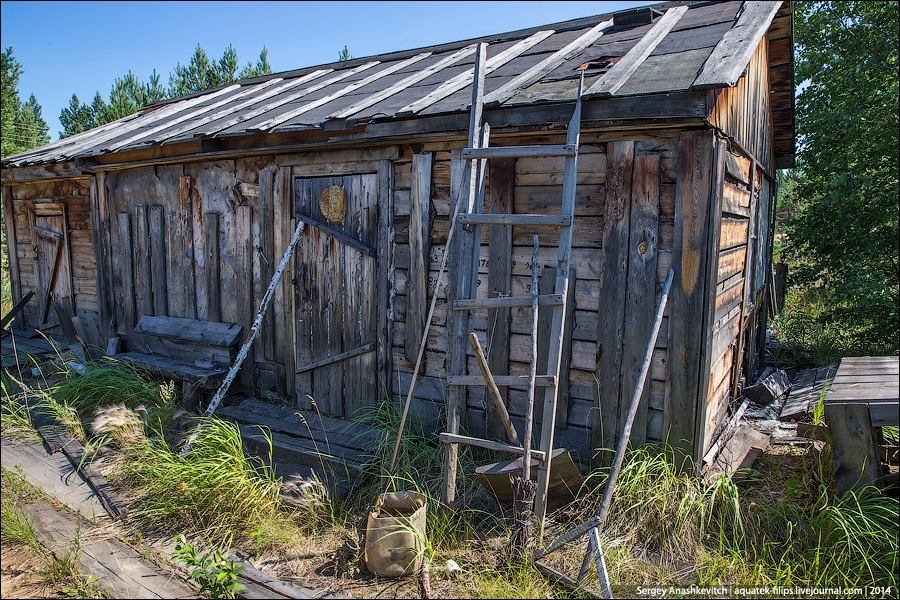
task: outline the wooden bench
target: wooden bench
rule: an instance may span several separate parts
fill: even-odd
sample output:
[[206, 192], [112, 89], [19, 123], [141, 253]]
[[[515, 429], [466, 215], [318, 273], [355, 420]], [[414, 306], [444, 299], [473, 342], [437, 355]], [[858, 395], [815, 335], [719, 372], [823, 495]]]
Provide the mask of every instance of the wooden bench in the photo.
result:
[[848, 490], [874, 484], [882, 477], [880, 461], [872, 428], [900, 424], [900, 359], [896, 356], [883, 357], [847, 357], [842, 359], [835, 378], [825, 396], [825, 419], [831, 436], [832, 448], [832, 457], [836, 480], [836, 491], [839, 495]]
[[195, 409], [198, 404], [194, 399], [198, 391], [217, 389], [233, 363], [243, 330], [240, 324], [203, 321], [176, 317], [144, 315], [135, 326], [130, 352], [116, 354], [115, 358], [144, 367], [165, 377], [183, 382], [183, 393], [184, 403], [187, 408]]

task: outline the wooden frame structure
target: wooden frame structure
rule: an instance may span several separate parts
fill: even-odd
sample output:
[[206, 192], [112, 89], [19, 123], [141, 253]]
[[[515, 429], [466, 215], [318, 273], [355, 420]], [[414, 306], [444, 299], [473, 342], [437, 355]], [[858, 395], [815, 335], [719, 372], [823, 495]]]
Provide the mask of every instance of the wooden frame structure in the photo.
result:
[[[491, 123], [491, 146], [564, 145], [580, 76], [584, 82], [569, 284], [554, 432], [540, 429], [553, 421], [542, 406], [535, 423], [535, 435], [551, 435], [586, 464], [615, 446], [656, 301], [669, 266], [676, 277], [632, 435], [636, 442], [666, 442], [697, 463], [736, 409], [733, 399], [745, 374], [754, 372], [765, 325], [771, 254], [774, 172], [793, 165], [793, 83], [791, 3], [749, 2], [674, 2], [499, 35], [264, 76], [162, 103], [106, 125], [3, 160], [0, 166], [14, 300], [47, 293], [28, 215], [57, 203], [64, 206], [64, 249], [72, 270], [64, 275], [76, 314], [107, 338], [119, 337], [129, 349], [140, 316], [157, 315], [238, 323], [249, 329], [276, 263], [300, 220], [307, 226], [236, 383], [264, 398], [279, 397], [346, 419], [388, 398], [399, 404], [407, 394], [440, 261], [449, 251], [450, 279], [457, 277], [458, 256], [446, 245], [453, 199], [462, 185], [475, 47], [486, 43], [484, 121]], [[485, 174], [485, 213], [558, 215], [565, 157], [492, 158]], [[522, 375], [527, 368], [527, 311], [513, 306], [493, 311], [474, 311], [472, 322], [511, 419], [521, 428], [527, 391], [501, 378]], [[476, 239], [476, 299], [527, 292], [533, 225], [495, 227]], [[452, 318], [445, 280], [432, 320], [410, 418], [431, 432], [446, 425]], [[502, 440], [506, 430], [491, 399], [477, 390], [466, 393], [458, 406], [460, 430], [477, 437]], [[552, 251], [559, 238], [542, 241], [540, 289], [554, 291]], [[459, 367], [469, 374], [481, 371], [463, 336]], [[32, 301], [12, 326], [44, 326]], [[550, 345], [539, 336], [539, 364]]]

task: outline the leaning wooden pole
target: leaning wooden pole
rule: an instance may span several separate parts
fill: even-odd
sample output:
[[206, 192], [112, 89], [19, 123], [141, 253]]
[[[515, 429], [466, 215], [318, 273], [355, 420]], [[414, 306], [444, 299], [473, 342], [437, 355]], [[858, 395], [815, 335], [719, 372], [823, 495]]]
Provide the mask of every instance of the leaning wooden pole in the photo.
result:
[[291, 240], [282, 257], [277, 267], [270, 283], [260, 303], [256, 317], [246, 338], [230, 370], [205, 411], [204, 416], [209, 417], [215, 412], [246, 358], [253, 343], [258, 336], [260, 327], [276, 287], [295, 249], [305, 225], [303, 221], [299, 221]]
[[[247, 336], [230, 369], [211, 401], [204, 414], [205, 418], [212, 416], [221, 402], [247, 356], [253, 343], [258, 336], [262, 322], [276, 288], [300, 238], [305, 226], [304, 221], [299, 221], [292, 237], [277, 267], [266, 291], [261, 300], [256, 317]], [[189, 451], [193, 442], [200, 430], [199, 426], [181, 452], [182, 456]]]
[[525, 430], [522, 442], [524, 450], [522, 478], [512, 479], [515, 520], [515, 526], [512, 533], [512, 543], [514, 547], [527, 548], [532, 539], [531, 528], [537, 483], [531, 480], [531, 443], [534, 415], [534, 403], [538, 339], [538, 313], [539, 309], [538, 276], [539, 236], [534, 235], [534, 248], [532, 260], [532, 287], [531, 360], [530, 364], [527, 402], [525, 412]]
[[601, 529], [605, 523], [617, 478], [621, 469], [635, 416], [637, 411], [652, 358], [652, 354], [662, 321], [674, 275], [674, 271], [670, 268], [668, 274], [657, 309], [655, 319], [642, 366], [635, 386], [625, 424], [621, 435], [619, 439], [615, 456], [601, 502], [600, 508], [597, 514], [559, 538], [549, 545], [535, 552], [534, 556], [536, 560], [554, 551], [563, 545], [576, 539], [595, 528]]

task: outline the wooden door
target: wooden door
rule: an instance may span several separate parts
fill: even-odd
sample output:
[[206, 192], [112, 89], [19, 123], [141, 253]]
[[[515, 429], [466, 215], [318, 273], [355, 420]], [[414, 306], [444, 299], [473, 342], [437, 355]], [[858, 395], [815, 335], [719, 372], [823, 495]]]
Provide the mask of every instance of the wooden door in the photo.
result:
[[29, 214], [34, 256], [35, 290], [38, 301], [38, 328], [47, 328], [59, 325], [58, 319], [51, 307], [51, 300], [54, 294], [57, 298], [72, 297], [72, 284], [68, 237], [68, 230], [66, 223], [65, 205], [61, 203], [41, 203], [30, 206]]
[[297, 350], [297, 396], [302, 407], [314, 407], [323, 413], [348, 417], [375, 403], [377, 398], [376, 329], [377, 325], [376, 280], [387, 275], [376, 273], [377, 205], [377, 176], [373, 173], [331, 177], [295, 179], [295, 214], [308, 224], [296, 249], [295, 272], [295, 325]]

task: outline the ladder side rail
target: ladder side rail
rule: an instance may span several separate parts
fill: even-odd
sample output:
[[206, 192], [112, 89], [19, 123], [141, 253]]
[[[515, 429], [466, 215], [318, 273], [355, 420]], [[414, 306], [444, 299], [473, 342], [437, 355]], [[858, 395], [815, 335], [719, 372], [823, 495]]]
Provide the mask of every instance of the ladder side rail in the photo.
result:
[[[548, 373], [558, 376], [562, 355], [562, 344], [564, 337], [565, 306], [568, 301], [569, 275], [573, 228], [560, 228], [556, 293], [563, 296], [563, 305], [554, 307], [552, 312], [551, 329], [552, 334], [548, 355]], [[558, 386], [545, 388], [540, 449], [550, 455], [553, 449], [557, 410]], [[537, 486], [535, 504], [538, 523], [538, 542], [542, 540], [547, 507], [547, 496], [550, 478], [550, 462], [546, 461], [538, 466]], [[574, 155], [565, 159], [565, 164], [561, 214], [566, 215], [574, 215], [578, 157], [578, 150]], [[579, 145], [582, 103], [583, 71], [578, 86], [575, 108], [567, 132], [567, 145], [572, 145], [577, 149]]]
[[[479, 43], [476, 53], [469, 128], [469, 147], [481, 147], [485, 141], [482, 120], [487, 43]], [[474, 251], [475, 238], [471, 226], [461, 230], [455, 248], [447, 246], [447, 253], [455, 250], [459, 259], [454, 298], [447, 300], [468, 299], [473, 297], [472, 283], [474, 279], [472, 269], [476, 265], [476, 260], [466, 260]], [[465, 374], [467, 358], [466, 345], [471, 315], [469, 311], [453, 311], [453, 328], [448, 351], [450, 355], [450, 374]], [[470, 213], [476, 201], [479, 186], [483, 192], [484, 160], [465, 160], [463, 184], [460, 189], [456, 204], [460, 212]], [[466, 388], [454, 385], [448, 391], [447, 402], [446, 431], [451, 434], [458, 434], [466, 398]], [[444, 501], [449, 504], [455, 501], [458, 460], [458, 444], [447, 443], [444, 467]], [[482, 180], [480, 186], [478, 180], [479, 175]]]

